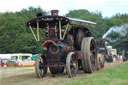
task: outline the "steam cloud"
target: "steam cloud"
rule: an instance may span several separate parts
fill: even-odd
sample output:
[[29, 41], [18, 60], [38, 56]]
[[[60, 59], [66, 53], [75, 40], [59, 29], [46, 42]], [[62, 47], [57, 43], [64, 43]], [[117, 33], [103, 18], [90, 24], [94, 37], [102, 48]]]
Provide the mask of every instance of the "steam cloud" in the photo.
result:
[[124, 24], [124, 25], [112, 27], [104, 34], [102, 38], [107, 38], [108, 40], [107, 35], [108, 35], [112, 32], [115, 32], [120, 34], [120, 36], [126, 36], [126, 35], [128, 32], [128, 24]]

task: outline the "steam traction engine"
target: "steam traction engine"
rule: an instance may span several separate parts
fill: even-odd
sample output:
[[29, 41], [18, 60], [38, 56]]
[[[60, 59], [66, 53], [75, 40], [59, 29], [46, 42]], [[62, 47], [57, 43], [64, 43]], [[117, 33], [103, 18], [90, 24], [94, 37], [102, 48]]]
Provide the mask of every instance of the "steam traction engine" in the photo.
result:
[[109, 42], [109, 40], [105, 39], [98, 39], [96, 40], [97, 50], [97, 56], [98, 60], [97, 58], [98, 62], [98, 65], [97, 63], [98, 67], [98, 71], [99, 70], [104, 67], [105, 61], [106, 60], [108, 60], [108, 52], [106, 47], [105, 42]]
[[[87, 73], [91, 73], [97, 70], [97, 55], [95, 43], [94, 39], [91, 36], [89, 29], [90, 27], [94, 27], [96, 24], [96, 23], [89, 21], [82, 20], [78, 19], [71, 18], [60, 16], [58, 16], [58, 10], [52, 10], [50, 15], [45, 16], [47, 15], [37, 14], [39, 15], [35, 18], [34, 18], [27, 22], [27, 25], [30, 29], [36, 41], [40, 41], [40, 37], [39, 28], [44, 30], [46, 34], [46, 37], [44, 41], [43, 39], [42, 46], [45, 47], [46, 47], [41, 54], [37, 57], [35, 66], [36, 76], [40, 78], [45, 76], [47, 72], [48, 67], [52, 75], [54, 75], [58, 73], [63, 73], [65, 68], [69, 77], [73, 77], [76, 76], [78, 70], [81, 69], [85, 72]], [[33, 28], [36, 28], [37, 33], [37, 37], [35, 34], [33, 30]]]

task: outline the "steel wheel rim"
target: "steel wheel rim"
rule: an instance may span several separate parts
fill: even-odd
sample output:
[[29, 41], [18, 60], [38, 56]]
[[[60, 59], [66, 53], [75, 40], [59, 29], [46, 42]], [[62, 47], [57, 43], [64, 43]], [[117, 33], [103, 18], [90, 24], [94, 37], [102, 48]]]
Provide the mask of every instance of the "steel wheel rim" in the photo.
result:
[[67, 74], [68, 74], [70, 78], [76, 76], [78, 68], [78, 62], [77, 58], [74, 54], [74, 52], [69, 52], [67, 56], [66, 63], [66, 68]]
[[96, 48], [94, 40], [92, 40], [90, 44], [90, 56], [91, 66], [93, 71], [96, 71]]
[[39, 68], [38, 66], [39, 70], [40, 77], [44, 77], [46, 75], [47, 71], [47, 67], [41, 67], [41, 63], [43, 66], [44, 64], [45, 66], [44, 61], [40, 56], [39, 63]]

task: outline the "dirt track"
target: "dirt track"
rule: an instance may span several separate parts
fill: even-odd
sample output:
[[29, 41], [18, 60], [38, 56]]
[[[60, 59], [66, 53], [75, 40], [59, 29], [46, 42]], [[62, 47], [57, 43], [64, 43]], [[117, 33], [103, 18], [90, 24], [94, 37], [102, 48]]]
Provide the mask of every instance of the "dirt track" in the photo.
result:
[[[69, 77], [65, 74], [67, 73], [61, 74], [59, 74], [54, 77], [51, 77], [51, 74], [49, 73], [45, 76], [47, 77], [41, 78], [39, 79], [38, 77], [37, 79], [34, 71], [34, 67], [25, 67], [27, 68], [23, 67], [25, 68], [9, 68], [3, 69], [5, 68], [0, 68], [0, 85], [62, 85], [66, 82], [69, 82], [73, 80], [78, 80], [76, 79], [81, 78], [89, 75], [91, 74], [84, 74], [83, 72], [79, 72], [77, 76], [73, 78], [67, 78]], [[120, 63], [113, 63], [105, 64], [105, 68], [102, 70], [100, 71], [104, 71], [106, 69], [111, 68], [115, 66], [119, 66], [117, 65], [122, 64], [122, 62], [118, 62]]]

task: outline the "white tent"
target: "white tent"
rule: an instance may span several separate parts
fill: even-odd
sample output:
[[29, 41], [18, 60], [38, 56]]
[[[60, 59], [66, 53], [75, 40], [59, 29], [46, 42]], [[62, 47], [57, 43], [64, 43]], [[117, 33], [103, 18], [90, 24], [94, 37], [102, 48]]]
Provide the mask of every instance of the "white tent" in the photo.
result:
[[13, 54], [0, 54], [0, 58], [3, 59], [11, 59], [11, 55]]

